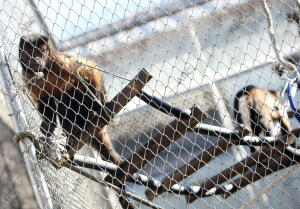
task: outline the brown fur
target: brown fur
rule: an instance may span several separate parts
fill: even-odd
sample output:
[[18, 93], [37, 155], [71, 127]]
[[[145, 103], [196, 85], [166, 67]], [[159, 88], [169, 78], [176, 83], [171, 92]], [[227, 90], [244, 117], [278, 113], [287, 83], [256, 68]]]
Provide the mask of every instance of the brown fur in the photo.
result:
[[[68, 150], [75, 141], [80, 139], [75, 130], [78, 129], [83, 131], [86, 124], [93, 116], [98, 115], [101, 117], [101, 107], [90, 95], [87, 90], [80, 81], [79, 77], [84, 81], [88, 87], [100, 101], [103, 105], [107, 102], [106, 93], [103, 80], [101, 73], [93, 68], [85, 66], [78, 66], [77, 61], [93, 66], [97, 65], [96, 64], [83, 58], [77, 58], [53, 50], [48, 43], [48, 38], [37, 34], [21, 37], [19, 53], [20, 61], [23, 70], [22, 73], [25, 83], [35, 76], [35, 72], [41, 71], [45, 75], [40, 79], [36, 79], [31, 82], [27, 83], [27, 88], [31, 94], [34, 101], [37, 105], [38, 109], [44, 120], [41, 125], [41, 131], [48, 136], [52, 134], [56, 126], [56, 115], [57, 115], [64, 131], [69, 140], [67, 148]], [[99, 149], [101, 153], [106, 159], [110, 159], [116, 164], [121, 161], [120, 157], [114, 149], [109, 136], [106, 132], [106, 126], [96, 133], [89, 133], [94, 136], [93, 145]]]
[[263, 136], [273, 136], [277, 135], [275, 127], [275, 122], [278, 121], [281, 126], [281, 134], [285, 134], [291, 132], [291, 125], [286, 112], [283, 105], [280, 101], [280, 97], [279, 92], [269, 90], [265, 88], [258, 88], [254, 86], [246, 86], [240, 91], [236, 94], [234, 103], [235, 113], [235, 117], [238, 123], [243, 124], [247, 128], [252, 131], [252, 135]]

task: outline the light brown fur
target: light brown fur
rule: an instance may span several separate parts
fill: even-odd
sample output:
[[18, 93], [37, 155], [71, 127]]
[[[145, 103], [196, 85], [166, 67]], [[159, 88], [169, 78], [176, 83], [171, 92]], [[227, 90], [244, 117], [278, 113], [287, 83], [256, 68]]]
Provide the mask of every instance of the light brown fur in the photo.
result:
[[[265, 88], [259, 88], [252, 86], [248, 86], [243, 89], [237, 93], [234, 104], [235, 112], [235, 117], [237, 118], [237, 122], [244, 125], [248, 129], [252, 132], [253, 135], [262, 136], [275, 136], [279, 134], [285, 134], [291, 132], [291, 125], [286, 111], [283, 105], [280, 101], [280, 97], [279, 92], [272, 91]], [[275, 125], [276, 121], [281, 124], [281, 133], [276, 133], [278, 132]]]

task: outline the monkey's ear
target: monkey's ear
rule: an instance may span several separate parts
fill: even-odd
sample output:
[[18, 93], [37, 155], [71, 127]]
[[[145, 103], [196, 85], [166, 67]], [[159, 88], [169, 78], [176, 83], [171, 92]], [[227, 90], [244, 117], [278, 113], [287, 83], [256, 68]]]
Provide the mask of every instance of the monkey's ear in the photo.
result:
[[271, 94], [273, 94], [276, 98], [280, 99], [280, 92], [279, 91], [269, 90]]
[[41, 35], [39, 39], [38, 38], [38, 43], [36, 44], [41, 45], [48, 44], [49, 40], [49, 38], [47, 36]]
[[23, 49], [25, 41], [24, 37], [22, 36], [21, 36], [19, 44], [19, 48], [22, 49]]

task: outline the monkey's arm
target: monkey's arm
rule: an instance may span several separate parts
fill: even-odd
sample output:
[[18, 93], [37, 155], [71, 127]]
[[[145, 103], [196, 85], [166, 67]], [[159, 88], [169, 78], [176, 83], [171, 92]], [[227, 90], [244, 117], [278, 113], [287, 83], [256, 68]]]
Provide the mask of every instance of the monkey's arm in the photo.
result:
[[40, 127], [40, 131], [46, 136], [48, 137], [52, 135], [56, 126], [56, 120], [55, 122], [56, 117], [56, 113], [57, 107], [55, 103], [53, 98], [49, 96], [50, 97], [43, 97], [45, 98], [38, 99], [37, 103], [38, 105], [38, 110], [41, 114], [43, 118], [43, 120]]
[[271, 135], [269, 136], [275, 136], [279, 134], [275, 128], [274, 122], [272, 116], [272, 112], [275, 111], [266, 106], [263, 106], [262, 110], [261, 111], [261, 118], [260, 120], [264, 127], [266, 131], [267, 132]]
[[115, 150], [110, 137], [108, 133], [107, 132], [107, 125], [103, 127], [98, 133], [99, 136], [101, 141], [98, 141], [96, 138], [96, 141], [93, 141], [93, 145], [96, 149], [96, 150], [100, 151], [101, 155], [103, 156], [105, 160], [109, 160], [113, 162], [114, 164], [118, 165], [123, 162], [123, 161], [119, 154]]
[[[101, 111], [103, 107], [108, 101], [106, 90], [104, 85], [103, 78], [100, 72], [90, 67], [85, 67], [84, 69], [80, 68], [84, 71], [83, 72], [81, 71], [85, 80], [89, 85], [88, 86], [93, 93], [94, 93], [96, 97], [101, 103], [100, 105], [97, 101], [93, 101], [92, 110], [96, 112], [96, 113], [100, 118], [103, 113], [105, 112]], [[119, 164], [123, 162], [123, 161], [120, 156], [115, 150], [110, 137], [108, 133], [107, 132], [107, 125], [100, 130], [97, 128], [96, 138], [93, 142], [94, 146], [98, 150], [99, 150], [102, 156], [107, 160], [109, 160], [118, 165]], [[87, 61], [89, 65], [94, 66], [92, 65], [97, 65], [88, 61]]]
[[249, 96], [245, 96], [240, 98], [240, 107], [239, 112], [241, 121], [237, 121], [243, 124], [248, 130], [252, 130], [253, 132], [251, 124], [253, 122], [252, 120], [251, 113], [250, 109], [253, 108], [253, 99]]

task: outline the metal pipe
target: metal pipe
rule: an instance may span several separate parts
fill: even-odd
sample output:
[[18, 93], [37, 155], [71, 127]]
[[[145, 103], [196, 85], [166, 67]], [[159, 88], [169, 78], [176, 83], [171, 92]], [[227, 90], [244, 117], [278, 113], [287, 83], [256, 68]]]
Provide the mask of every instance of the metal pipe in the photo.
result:
[[[282, 146], [287, 142], [288, 143], [291, 141], [287, 138], [290, 136], [286, 135], [283, 135], [285, 136], [278, 137], [281, 138], [281, 146], [280, 144], [275, 147], [276, 148], [270, 147], [265, 148], [261, 151], [258, 151], [254, 153], [245, 159], [228, 168], [224, 170], [220, 173], [210, 178], [206, 181], [200, 184], [200, 187], [202, 187], [205, 195], [205, 192], [209, 191], [217, 185], [221, 184], [233, 178], [237, 175], [246, 173], [252, 166], [256, 164], [256, 166], [259, 162], [263, 162], [270, 161], [276, 154], [276, 156], [280, 156], [284, 153], [281, 152], [282, 149], [291, 147], [291, 144], [286, 147]], [[296, 156], [295, 153], [299, 152], [299, 148], [295, 148], [291, 150], [295, 152], [291, 152], [290, 150], [287, 150], [290, 156]], [[189, 203], [190, 203], [197, 199], [197, 195], [192, 195], [187, 198], [187, 199]], [[300, 133], [300, 129], [295, 129], [291, 132], [297, 137], [298, 137]], [[229, 194], [228, 191], [227, 194]], [[234, 190], [229, 190], [232, 191]]]
[[[72, 163], [77, 166], [87, 168], [104, 172], [107, 172], [109, 176], [110, 175], [119, 175], [115, 173], [118, 172], [118, 166], [112, 163], [103, 160], [99, 160], [97, 159], [76, 154], [73, 159]], [[126, 182], [142, 185], [155, 191], [156, 190], [161, 190], [163, 185], [157, 180], [151, 177], [149, 177], [145, 175], [137, 173], [136, 173], [126, 180]], [[171, 187], [170, 192], [173, 193], [183, 195], [195, 194], [199, 194], [199, 196], [202, 192], [202, 188], [198, 186], [189, 186], [177, 184], [176, 184]]]
[[141, 93], [135, 95], [147, 104], [160, 111], [166, 114], [171, 115], [179, 119], [189, 119], [190, 117], [190, 110], [183, 110], [175, 106], [173, 106], [166, 102], [154, 96], [150, 95], [144, 91], [141, 91]]
[[[29, 137], [23, 137], [19, 142], [19, 146], [24, 159], [26, 168], [28, 173], [39, 208], [43, 208], [52, 209], [53, 206], [48, 188], [44, 177], [39, 167], [38, 162], [36, 156], [36, 151], [33, 143]], [[29, 130], [25, 115], [23, 111], [22, 106], [20, 101], [11, 76], [10, 75], [8, 63], [5, 58], [3, 49], [1, 46], [0, 51], [0, 64], [1, 68], [0, 73], [0, 81], [7, 105], [12, 118], [13, 123], [16, 131], [18, 133]]]
[[188, 1], [178, 0], [164, 6], [160, 6], [147, 11], [135, 14], [133, 17], [125, 18], [121, 20], [90, 31], [69, 39], [70, 40], [63, 41], [59, 43], [59, 51], [66, 51], [72, 49], [76, 47], [83, 46], [91, 42], [107, 37], [112, 36], [122, 31], [128, 30], [134, 28], [163, 17], [172, 15], [176, 13], [197, 5], [203, 4], [207, 2], [207, 0], [190, 0]]
[[[256, 164], [256, 169], [254, 168], [251, 169], [246, 173], [242, 176], [236, 179], [231, 183], [223, 185], [216, 185], [215, 187], [211, 188], [207, 191], [206, 189], [202, 188], [202, 190], [206, 190], [206, 192], [200, 193], [191, 193], [187, 198], [188, 203], [191, 203], [200, 197], [206, 197], [214, 195], [222, 195], [222, 197], [227, 198], [234, 193], [238, 191], [248, 185], [252, 183], [273, 173], [286, 168], [290, 166], [300, 162], [300, 157], [289, 152], [286, 155], [275, 157], [275, 159], [272, 158], [268, 160], [261, 162], [258, 167]], [[219, 181], [218, 184], [222, 184]], [[299, 150], [299, 148], [294, 148]], [[276, 156], [277, 154], [279, 152], [276, 152]]]
[[158, 133], [153, 136], [148, 142], [143, 145], [135, 152], [123, 163], [121, 164], [119, 169], [123, 174], [117, 177], [113, 176], [107, 176], [105, 180], [109, 182], [112, 182], [117, 185], [122, 183], [128, 178], [138, 171], [140, 168], [146, 164], [158, 154], [184, 134], [187, 131], [188, 127], [192, 127], [192, 128], [207, 117], [199, 108], [193, 107], [191, 110], [191, 115], [189, 119], [185, 120], [180, 120], [176, 119], [172, 121], [168, 124]]
[[[164, 186], [162, 190], [155, 193], [150, 190], [146, 191], [147, 193], [147, 198], [151, 200], [157, 196], [168, 190], [175, 184], [181, 181], [194, 173], [204, 166], [208, 164], [212, 159], [222, 153], [226, 152], [232, 145], [237, 144], [238, 141], [232, 142], [230, 144], [230, 139], [221, 138], [218, 142], [211, 146], [206, 150], [205, 150], [196, 157], [189, 162], [178, 169], [174, 170], [172, 174], [170, 174], [161, 181]], [[214, 183], [208, 190], [214, 187], [216, 181], [220, 182], [223, 177], [223, 182], [224, 182], [233, 177], [239, 173], [243, 173], [250, 167], [254, 165], [258, 162], [263, 160], [268, 157], [275, 149], [279, 150], [284, 149], [284, 144], [289, 143], [287, 144], [294, 143], [290, 140], [294, 139], [294, 134], [297, 138], [300, 134], [300, 129], [294, 129], [291, 134], [289, 134], [278, 137], [278, 143], [275, 147], [271, 146], [264, 148], [262, 152], [255, 152], [250, 156], [243, 160], [237, 163], [233, 166], [225, 170], [221, 173], [212, 178], [215, 180], [209, 182]]]
[[277, 137], [269, 137], [261, 136], [263, 137], [257, 136], [247, 136], [241, 137], [242, 128], [240, 131], [236, 129], [229, 129], [217, 126], [210, 125], [206, 124], [199, 124], [193, 129], [196, 133], [201, 134], [217, 137], [222, 137], [226, 139], [231, 141], [232, 143], [237, 145], [254, 146], [274, 146], [280, 143], [281, 139]]
[[285, 156], [281, 156], [276, 159], [271, 159], [262, 163], [259, 165], [257, 165], [255, 169], [251, 169], [246, 173], [242, 176], [236, 179], [232, 182], [232, 186], [230, 190], [225, 190], [222, 195], [222, 197], [227, 198], [232, 195], [246, 186], [255, 182], [259, 180], [280, 170], [290, 167], [290, 166], [298, 163], [299, 161], [299, 157], [294, 159], [292, 159], [288, 156], [284, 155]]
[[86, 171], [75, 166], [74, 166], [68, 162], [67, 162], [62, 165], [67, 168], [89, 179], [102, 185], [112, 189], [116, 191], [120, 196], [125, 196], [130, 198], [151, 208], [156, 209], [163, 209], [159, 206], [155, 205], [155, 204], [129, 192], [123, 190], [117, 186], [114, 185], [103, 181], [94, 175]]

